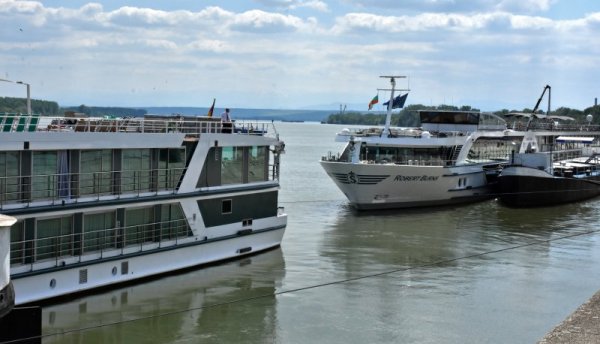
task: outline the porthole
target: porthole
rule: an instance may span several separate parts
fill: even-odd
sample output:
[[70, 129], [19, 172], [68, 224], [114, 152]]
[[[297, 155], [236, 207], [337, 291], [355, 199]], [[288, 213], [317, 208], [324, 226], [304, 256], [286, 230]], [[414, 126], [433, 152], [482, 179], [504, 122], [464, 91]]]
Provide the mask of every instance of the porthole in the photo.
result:
[[115, 265], [112, 269], [112, 274], [113, 276], [117, 274], [117, 268]]
[[55, 279], [51, 279], [50, 283], [50, 287], [53, 288], [55, 288], [56, 284], [56, 280]]

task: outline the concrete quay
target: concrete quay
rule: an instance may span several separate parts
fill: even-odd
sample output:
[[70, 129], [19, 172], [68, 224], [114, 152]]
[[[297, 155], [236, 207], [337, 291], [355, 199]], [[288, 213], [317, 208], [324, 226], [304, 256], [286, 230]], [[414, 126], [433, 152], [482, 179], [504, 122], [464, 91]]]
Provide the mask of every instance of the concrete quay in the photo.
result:
[[538, 344], [559, 344], [600, 343], [600, 290], [592, 298], [582, 305], [567, 318], [539, 341]]

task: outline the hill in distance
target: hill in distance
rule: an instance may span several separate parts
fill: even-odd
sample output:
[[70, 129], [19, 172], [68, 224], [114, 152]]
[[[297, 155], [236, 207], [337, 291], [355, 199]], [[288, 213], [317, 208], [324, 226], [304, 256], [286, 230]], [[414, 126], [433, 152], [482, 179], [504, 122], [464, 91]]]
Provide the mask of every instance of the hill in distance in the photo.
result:
[[[231, 117], [234, 119], [250, 119], [265, 120], [288, 121], [313, 121], [320, 122], [325, 120], [335, 111], [327, 110], [309, 110], [264, 109], [231, 108]], [[146, 110], [149, 115], [172, 115], [197, 116], [205, 116], [210, 108], [204, 107], [139, 107]], [[213, 116], [218, 117], [224, 110], [224, 108], [215, 108]]]

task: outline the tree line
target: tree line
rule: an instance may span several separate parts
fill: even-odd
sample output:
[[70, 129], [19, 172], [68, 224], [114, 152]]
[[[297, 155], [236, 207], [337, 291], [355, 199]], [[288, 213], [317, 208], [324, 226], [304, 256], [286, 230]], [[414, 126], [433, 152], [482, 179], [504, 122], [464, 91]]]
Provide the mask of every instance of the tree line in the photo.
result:
[[[450, 105], [428, 106], [420, 104], [416, 104], [407, 106], [397, 113], [392, 113], [391, 122], [391, 126], [408, 127], [420, 126], [420, 121], [417, 111], [422, 110], [468, 111], [480, 111], [480, 110], [467, 105], [459, 107]], [[385, 125], [386, 114], [378, 113], [352, 112], [339, 113], [330, 114], [324, 122], [330, 124], [346, 124], [369, 125]], [[600, 124], [600, 104], [581, 110], [562, 107], [552, 111], [551, 115], [572, 117], [578, 122], [587, 123], [586, 115], [592, 115], [592, 123], [596, 124]], [[533, 109], [525, 108], [522, 110], [513, 110], [503, 109], [492, 113], [502, 117], [507, 114], [513, 112], [532, 113]], [[544, 110], [539, 110], [535, 113], [545, 114]]]
[[[43, 100], [31, 99], [31, 111], [35, 114], [40, 114], [46, 116], [58, 116], [62, 115], [66, 112], [71, 112], [82, 113], [88, 116], [94, 116], [98, 117], [109, 116], [123, 117], [128, 116], [143, 116], [148, 112], [143, 109], [139, 109], [116, 107], [99, 107], [82, 105], [74, 107], [60, 107], [57, 102]], [[27, 102], [26, 98], [0, 97], [0, 113], [27, 113]]]
[[[27, 113], [27, 103], [26, 98], [0, 97], [0, 112], [17, 113]], [[35, 99], [31, 99], [31, 110], [33, 113], [51, 115], [58, 115], [60, 111], [58, 103], [51, 101], [39, 100]]]
[[108, 116], [123, 117], [129, 116], [138, 117], [144, 116], [147, 112], [146, 110], [142, 109], [127, 108], [117, 107], [101, 107], [80, 105], [76, 107], [67, 107], [63, 108], [63, 112], [70, 111], [78, 113], [82, 113], [89, 116], [96, 117]]

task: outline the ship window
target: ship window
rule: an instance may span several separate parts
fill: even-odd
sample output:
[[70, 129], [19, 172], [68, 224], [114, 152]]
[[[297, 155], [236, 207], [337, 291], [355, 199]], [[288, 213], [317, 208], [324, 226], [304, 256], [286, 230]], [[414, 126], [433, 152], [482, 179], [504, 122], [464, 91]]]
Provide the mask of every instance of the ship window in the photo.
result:
[[19, 152], [0, 152], [0, 203], [11, 202], [17, 201], [21, 199], [20, 192], [20, 156]]
[[229, 184], [233, 184], [242, 183], [243, 159], [243, 147], [222, 147], [221, 170], [221, 185]]
[[144, 207], [146, 208], [127, 209], [125, 215], [126, 219], [125, 236], [125, 246], [138, 244], [145, 242], [153, 241], [155, 228], [154, 213], [154, 207]]
[[58, 179], [57, 177], [58, 163], [57, 151], [39, 151], [33, 153], [32, 176], [32, 199], [53, 199], [57, 197], [57, 187]]
[[103, 195], [110, 194], [112, 190], [112, 173], [113, 169], [112, 162], [112, 150], [105, 149], [107, 150], [89, 150], [81, 152], [81, 161], [79, 181], [80, 195]]
[[267, 170], [268, 160], [268, 155], [267, 147], [261, 146], [262, 147], [254, 146], [249, 149], [248, 182], [253, 182], [264, 181], [268, 180]]
[[72, 255], [73, 245], [73, 233], [72, 216], [66, 216], [57, 218], [38, 220], [36, 224], [36, 239], [35, 246], [36, 260], [41, 260], [70, 255]]
[[196, 187], [216, 186], [220, 185], [220, 170], [221, 166], [220, 157], [220, 147], [211, 147], [208, 152], [199, 178]]
[[173, 238], [190, 236], [192, 234], [190, 228], [183, 212], [180, 204], [165, 204], [161, 206], [161, 221], [160, 225], [161, 233], [161, 240], [168, 240]]
[[10, 265], [23, 264], [26, 258], [25, 251], [26, 246], [25, 244], [25, 240], [24, 225], [23, 221], [19, 221], [12, 226], [10, 230], [10, 243], [11, 241], [10, 250]]
[[170, 190], [176, 188], [183, 173], [186, 161], [185, 160], [186, 155], [185, 151], [185, 147], [180, 148], [160, 149], [159, 151], [158, 166], [157, 176], [158, 174], [158, 190]]
[[84, 215], [84, 230], [83, 251], [86, 252], [101, 251], [116, 247], [115, 211]]
[[122, 152], [122, 178], [121, 180], [123, 192], [145, 192], [151, 190], [151, 160], [150, 149], [124, 149]]
[[231, 214], [232, 212], [232, 199], [222, 200], [222, 214]]

